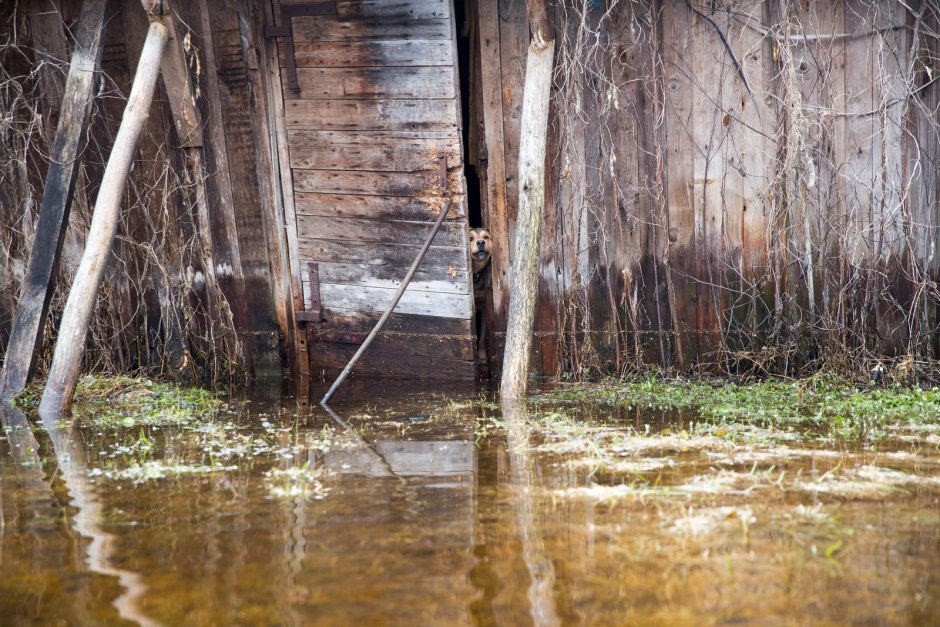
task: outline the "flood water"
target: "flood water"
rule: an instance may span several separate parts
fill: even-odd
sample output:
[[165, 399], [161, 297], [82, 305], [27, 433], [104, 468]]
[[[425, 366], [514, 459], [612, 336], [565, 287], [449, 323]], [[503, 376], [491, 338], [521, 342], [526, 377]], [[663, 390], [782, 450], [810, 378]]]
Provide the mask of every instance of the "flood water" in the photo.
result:
[[507, 416], [474, 390], [404, 392], [375, 385], [342, 391], [333, 404], [336, 415], [287, 395], [236, 399], [212, 423], [184, 426], [46, 426], [20, 413], [6, 413], [0, 448], [0, 613], [1, 624], [324, 625], [465, 625], [940, 624], [940, 432], [929, 428], [888, 433], [874, 444], [811, 433], [769, 434], [734, 444], [720, 435], [696, 436], [689, 416], [655, 414], [603, 405], [534, 403]]

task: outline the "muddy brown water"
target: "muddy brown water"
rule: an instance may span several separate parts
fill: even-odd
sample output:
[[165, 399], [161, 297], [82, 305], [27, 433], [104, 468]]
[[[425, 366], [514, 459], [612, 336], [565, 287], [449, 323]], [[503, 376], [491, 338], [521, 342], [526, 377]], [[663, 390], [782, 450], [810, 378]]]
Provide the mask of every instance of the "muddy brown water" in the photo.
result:
[[[0, 624], [325, 625], [464, 625], [940, 624], [940, 438], [934, 429], [897, 430], [872, 443], [811, 434], [756, 438], [730, 445], [722, 437], [698, 437], [688, 430], [692, 419], [590, 404], [532, 405], [529, 415], [504, 416], [474, 390], [402, 390], [375, 385], [344, 392], [335, 402], [336, 417], [287, 395], [233, 399], [234, 411], [215, 420], [225, 428], [67, 427], [26, 422], [23, 414], [8, 414], [0, 446]], [[537, 416], [553, 410], [571, 418], [561, 433]]]

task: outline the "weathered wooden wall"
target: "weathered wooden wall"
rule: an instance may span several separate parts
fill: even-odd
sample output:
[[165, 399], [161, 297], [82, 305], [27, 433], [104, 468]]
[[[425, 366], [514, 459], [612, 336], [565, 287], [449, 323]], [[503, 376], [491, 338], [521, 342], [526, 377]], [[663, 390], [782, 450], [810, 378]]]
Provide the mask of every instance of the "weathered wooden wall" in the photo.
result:
[[[554, 14], [558, 45], [550, 139], [551, 162], [533, 368], [547, 375], [619, 370], [644, 364], [664, 367], [783, 370], [824, 359], [853, 361], [867, 369], [867, 358], [907, 355], [934, 357], [938, 223], [937, 12], [928, 2], [902, 4], [888, 1], [784, 2], [758, 0], [603, 2], [557, 1]], [[502, 245], [493, 272], [508, 270], [517, 192], [514, 178], [527, 25], [523, 3], [506, 0], [477, 0], [486, 166], [484, 217]], [[498, 340], [508, 286], [495, 295], [492, 325]]]
[[[98, 311], [89, 334], [86, 367], [119, 371], [142, 369], [176, 373], [189, 352], [207, 377], [234, 373], [281, 374], [280, 339], [292, 333], [285, 312], [291, 309], [279, 271], [287, 252], [279, 248], [276, 213], [270, 202], [273, 149], [263, 115], [251, 114], [268, 110], [260, 60], [264, 39], [258, 36], [263, 5], [245, 0], [203, 0], [173, 4], [180, 40], [170, 44], [183, 47], [194, 83], [198, 86], [197, 100], [204, 122], [204, 148], [199, 151], [205, 179], [197, 182], [175, 131], [165, 89], [159, 88], [127, 187], [119, 233], [108, 274], [99, 294]], [[90, 129], [61, 267], [57, 293], [46, 335], [46, 350], [52, 345], [56, 319], [82, 247], [83, 237], [105, 162], [129, 92], [148, 22], [139, 0], [112, 0], [109, 5], [97, 108]], [[69, 58], [68, 28], [73, 28], [80, 4], [77, 0], [32, 0], [10, 11], [4, 29], [17, 28], [16, 48], [4, 49], [4, 86], [20, 85], [22, 101], [39, 106], [47, 133], [57, 118], [62, 77]], [[7, 325], [18, 291], [16, 267], [24, 263], [36, 210], [26, 197], [21, 203], [4, 203], [4, 252], [8, 260], [2, 283], [4, 310], [0, 326]], [[33, 168], [17, 181], [32, 190], [42, 190], [45, 147], [35, 137], [30, 146], [19, 151]], [[4, 136], [5, 159], [12, 159], [19, 136]]]
[[[927, 1], [848, 0], [843, 2], [556, 0], [557, 47], [534, 369], [548, 375], [624, 370], [636, 366], [784, 370], [825, 359], [858, 362], [882, 356], [937, 357], [938, 133], [938, 16]], [[443, 197], [436, 189], [436, 157], [446, 154], [454, 209], [410, 292], [364, 371], [382, 373], [403, 354], [412, 354], [427, 374], [468, 375], [473, 357], [460, 106], [468, 108], [471, 165], [481, 180], [482, 216], [498, 242], [486, 311], [492, 374], [497, 374], [511, 283], [509, 270], [516, 212], [519, 122], [528, 35], [524, 1], [462, 0], [473, 38], [466, 98], [458, 92], [455, 12], [450, 0], [344, 0], [333, 17], [295, 19], [301, 93], [284, 90], [283, 53], [262, 35], [263, 24], [273, 22], [281, 4], [264, 0], [200, 0], [179, 4], [178, 17], [202, 116], [204, 183], [193, 180], [192, 155], [180, 149], [164, 89], [157, 96], [126, 194], [125, 216], [89, 342], [88, 367], [176, 369], [186, 349], [216, 375], [230, 367], [263, 373], [307, 365], [307, 332], [298, 332], [294, 312], [312, 306], [307, 263], [317, 262], [326, 324], [312, 329], [315, 367], [338, 368], [368, 330], [416, 251]], [[20, 49], [3, 48], [0, 100], [16, 122], [1, 128], [0, 339], [9, 323], [27, 254], [69, 47], [68, 31], [79, 0], [32, 0], [5, 10], [5, 30], [17, 24]], [[146, 20], [137, 0], [111, 1], [100, 93], [86, 150], [49, 329], [53, 331], [69, 276], [82, 249], [83, 233], [143, 39]]]

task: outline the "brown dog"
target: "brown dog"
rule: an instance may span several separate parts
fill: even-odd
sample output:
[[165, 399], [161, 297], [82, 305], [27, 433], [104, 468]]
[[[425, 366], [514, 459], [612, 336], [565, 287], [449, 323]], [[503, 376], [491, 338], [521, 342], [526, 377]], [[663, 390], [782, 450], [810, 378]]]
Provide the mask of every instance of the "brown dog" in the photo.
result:
[[492, 240], [488, 230], [481, 228], [469, 230], [469, 250], [472, 262], [472, 266], [473, 274], [476, 275], [482, 271], [490, 261], [492, 249]]
[[477, 340], [477, 358], [480, 375], [484, 378], [488, 378], [489, 374], [487, 350], [483, 319], [485, 308], [485, 300], [488, 287], [488, 273], [483, 272], [490, 262], [493, 248], [492, 239], [488, 231], [482, 228], [469, 230], [469, 250], [472, 266], [473, 289], [475, 308], [475, 325]]

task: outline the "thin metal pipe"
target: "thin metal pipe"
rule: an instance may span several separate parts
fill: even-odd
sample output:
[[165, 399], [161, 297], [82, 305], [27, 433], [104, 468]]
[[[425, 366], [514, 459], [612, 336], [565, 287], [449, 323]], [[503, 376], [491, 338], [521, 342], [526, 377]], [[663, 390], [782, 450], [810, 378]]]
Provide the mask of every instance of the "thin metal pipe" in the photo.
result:
[[325, 407], [332, 396], [348, 376], [357, 362], [381, 330], [394, 310], [422, 260], [439, 230], [451, 206], [451, 201], [449, 198], [444, 204], [435, 224], [388, 306], [373, 329], [319, 403]]

